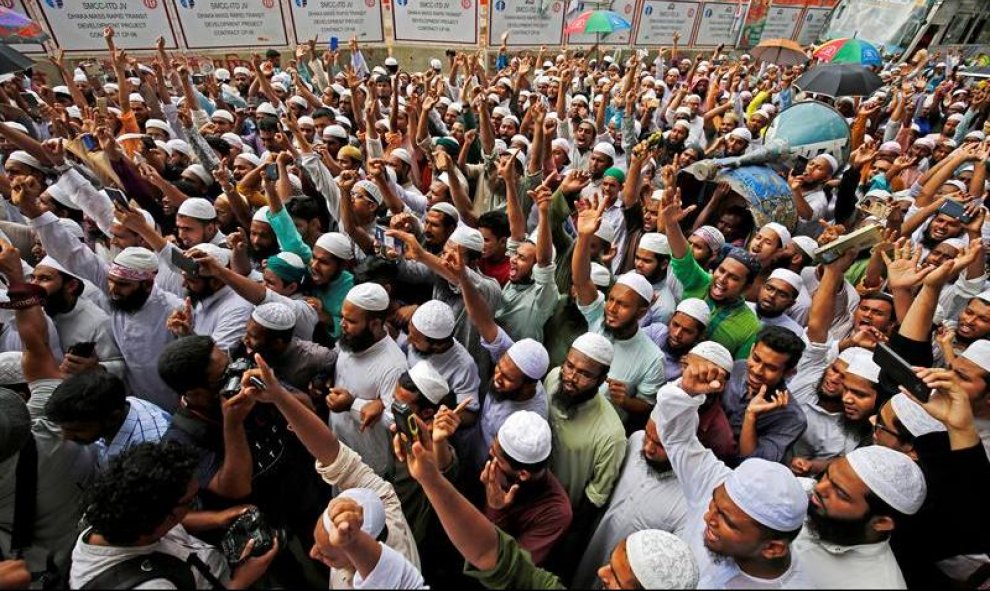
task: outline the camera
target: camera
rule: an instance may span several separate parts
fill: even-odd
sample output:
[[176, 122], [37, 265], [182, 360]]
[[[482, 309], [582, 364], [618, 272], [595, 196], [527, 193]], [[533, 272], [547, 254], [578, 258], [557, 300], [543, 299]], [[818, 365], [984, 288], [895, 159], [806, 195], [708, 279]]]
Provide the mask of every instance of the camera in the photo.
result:
[[256, 367], [254, 361], [248, 356], [234, 359], [229, 363], [223, 374], [222, 383], [220, 394], [223, 398], [230, 398], [237, 394], [241, 388], [241, 382], [243, 373]]
[[232, 565], [240, 562], [240, 558], [249, 540], [254, 540], [254, 545], [250, 556], [260, 556], [271, 550], [277, 539], [282, 546], [285, 539], [285, 532], [270, 525], [262, 513], [256, 508], [252, 507], [234, 521], [223, 537], [220, 545], [227, 562]]

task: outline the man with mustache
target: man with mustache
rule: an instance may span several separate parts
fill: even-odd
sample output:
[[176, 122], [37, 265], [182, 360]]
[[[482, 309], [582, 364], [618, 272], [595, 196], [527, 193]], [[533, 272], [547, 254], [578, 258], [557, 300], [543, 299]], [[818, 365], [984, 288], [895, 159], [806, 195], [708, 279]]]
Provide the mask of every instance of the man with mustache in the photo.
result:
[[668, 324], [656, 323], [642, 329], [657, 346], [664, 356], [665, 376], [668, 382], [678, 379], [682, 373], [681, 360], [692, 347], [704, 339], [707, 325], [710, 321], [710, 312], [707, 304], [702, 300], [695, 298], [686, 298], [678, 304]]

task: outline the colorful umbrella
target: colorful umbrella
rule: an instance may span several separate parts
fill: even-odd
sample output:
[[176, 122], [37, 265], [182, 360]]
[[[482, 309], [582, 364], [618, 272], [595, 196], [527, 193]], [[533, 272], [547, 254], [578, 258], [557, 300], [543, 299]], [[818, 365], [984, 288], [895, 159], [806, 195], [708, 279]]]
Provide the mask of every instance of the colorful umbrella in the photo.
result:
[[49, 39], [48, 34], [44, 32], [40, 25], [25, 16], [10, 9], [0, 7], [0, 43], [9, 44], [40, 43]]
[[606, 10], [591, 10], [581, 14], [574, 20], [569, 23], [565, 29], [565, 33], [569, 34], [580, 33], [586, 33], [607, 34], [615, 31], [629, 29], [631, 28], [630, 23], [615, 12]]
[[759, 60], [779, 65], [788, 66], [797, 65], [805, 63], [808, 59], [804, 52], [804, 48], [796, 42], [788, 39], [768, 39], [759, 43], [751, 52], [753, 57]]
[[813, 55], [821, 61], [839, 64], [847, 63], [869, 65], [882, 65], [882, 58], [878, 50], [871, 44], [860, 39], [850, 38], [842, 38], [827, 42], [818, 48]]

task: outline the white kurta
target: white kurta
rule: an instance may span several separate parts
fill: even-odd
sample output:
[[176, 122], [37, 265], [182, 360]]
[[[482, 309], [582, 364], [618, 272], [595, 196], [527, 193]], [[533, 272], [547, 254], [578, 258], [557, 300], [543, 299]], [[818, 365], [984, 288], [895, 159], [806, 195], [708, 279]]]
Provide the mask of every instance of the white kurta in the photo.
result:
[[793, 447], [793, 452], [795, 456], [813, 459], [827, 459], [847, 454], [860, 446], [862, 442], [860, 437], [843, 427], [843, 412], [828, 412], [818, 405], [818, 386], [829, 364], [829, 345], [818, 343], [808, 343], [794, 375], [788, 382], [788, 389], [793, 399], [799, 403], [807, 421], [807, 427]]
[[888, 542], [850, 546], [840, 546], [823, 542], [815, 537], [806, 526], [792, 544], [792, 551], [801, 561], [802, 566], [811, 582], [811, 587], [823, 589], [833, 588], [862, 589], [906, 589], [906, 583]]
[[77, 343], [88, 342], [96, 342], [95, 351], [103, 367], [118, 377], [124, 378], [124, 360], [111, 332], [109, 315], [90, 300], [80, 297], [71, 311], [55, 315], [54, 320], [64, 352]]
[[193, 309], [193, 330], [196, 334], [211, 336], [219, 348], [229, 350], [236, 346], [245, 335], [247, 322], [255, 306], [234, 292], [229, 286], [224, 286], [212, 295], [194, 304]]

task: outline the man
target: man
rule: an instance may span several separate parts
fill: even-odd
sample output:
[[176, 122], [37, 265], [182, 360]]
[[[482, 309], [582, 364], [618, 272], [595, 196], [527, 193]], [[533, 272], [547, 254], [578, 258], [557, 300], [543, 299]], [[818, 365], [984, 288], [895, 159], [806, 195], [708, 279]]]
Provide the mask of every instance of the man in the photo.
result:
[[161, 440], [171, 421], [170, 415], [150, 402], [125, 395], [125, 383], [114, 375], [100, 371], [89, 371], [69, 377], [57, 386], [45, 405], [45, 413], [48, 419], [58, 425], [65, 440], [84, 445], [96, 444], [99, 466], [104, 469], [112, 457], [136, 445], [146, 442], [155, 443]]
[[384, 326], [385, 314], [389, 304], [389, 295], [381, 285], [365, 283], [355, 286], [348, 293], [343, 303], [341, 315], [341, 336], [337, 344], [338, 358], [334, 373], [334, 383], [327, 400], [331, 411], [330, 426], [343, 442], [360, 454], [364, 461], [379, 475], [391, 474], [393, 464], [388, 427], [392, 423], [391, 408], [396, 383], [402, 373], [408, 368], [405, 357], [395, 342], [387, 333]]
[[677, 302], [668, 284], [668, 276], [671, 250], [666, 236], [656, 232], [650, 232], [642, 235], [635, 253], [634, 264], [635, 271], [645, 277], [650, 283], [656, 296], [648, 314], [641, 321], [641, 326], [648, 326], [655, 323], [666, 324], [674, 312]]
[[727, 349], [707, 341], [706, 363], [688, 367], [678, 383], [664, 385], [659, 396], [659, 434], [674, 472], [689, 503], [684, 538], [691, 547], [700, 569], [699, 588], [808, 588], [810, 583], [803, 570], [803, 564], [796, 559], [792, 542], [801, 531], [808, 508], [807, 496], [798, 480], [784, 466], [758, 458], [750, 458], [732, 471], [700, 444], [696, 434], [699, 422], [697, 410], [709, 393], [723, 387], [734, 362]]
[[503, 287], [508, 283], [510, 272], [510, 257], [506, 255], [508, 241], [510, 234], [508, 219], [505, 213], [500, 211], [490, 211], [481, 215], [478, 219], [478, 228], [484, 238], [484, 250], [479, 265], [479, 269], [483, 274], [496, 280]]
[[247, 323], [243, 343], [248, 355], [260, 354], [279, 376], [283, 377], [287, 384], [300, 391], [305, 391], [314, 377], [321, 372], [332, 371], [338, 357], [338, 353], [308, 340], [304, 340], [294, 336], [296, 321], [296, 312], [283, 303], [271, 302], [261, 304], [254, 309]]
[[722, 405], [739, 442], [739, 458], [756, 457], [776, 462], [782, 461], [789, 448], [805, 428], [807, 420], [796, 402], [791, 403], [784, 379], [792, 374], [806, 346], [801, 338], [789, 331], [779, 327], [767, 327], [760, 331], [757, 340], [747, 359], [736, 361], [722, 397]]
[[775, 222], [770, 222], [762, 227], [751, 239], [747, 251], [754, 256], [762, 267], [768, 267], [791, 243], [791, 234], [783, 225]]
[[644, 276], [634, 272], [626, 273], [618, 278], [606, 297], [599, 293], [590, 276], [590, 243], [602, 220], [602, 205], [597, 209], [586, 209], [578, 215], [578, 237], [575, 243], [572, 264], [572, 276], [578, 307], [588, 322], [589, 330], [607, 336], [615, 348], [615, 363], [609, 368], [607, 392], [629, 433], [645, 423], [655, 400], [656, 391], [664, 380], [662, 359], [655, 345], [640, 329], [640, 324], [655, 296], [652, 286]]
[[[122, 565], [137, 556], [149, 556], [136, 570], [148, 574], [138, 575], [139, 584], [183, 588], [211, 589], [215, 579], [232, 588], [247, 588], [263, 575], [279, 551], [277, 542], [263, 555], [247, 558], [231, 572], [221, 551], [189, 534], [181, 524], [196, 500], [198, 487], [195, 475], [196, 459], [193, 451], [176, 444], [161, 445], [145, 443], [121, 454], [85, 491], [85, 500], [87, 529], [80, 534], [72, 555], [69, 586], [76, 589], [89, 585], [95, 588], [112, 586], [116, 581], [113, 573], [128, 572]], [[161, 552], [185, 563], [194, 554], [208, 571], [209, 579], [197, 568], [184, 563], [181, 572], [174, 565], [153, 567], [157, 560], [150, 555], [154, 552]]]
[[354, 285], [354, 276], [345, 266], [355, 258], [353, 241], [344, 234], [336, 232], [322, 234], [317, 240], [312, 250], [309, 268], [312, 284], [311, 293], [320, 304], [321, 318], [320, 323], [329, 335], [335, 338], [340, 338], [342, 324], [341, 313], [343, 302], [348, 292]]
[[661, 213], [664, 219], [672, 256], [671, 266], [676, 277], [683, 287], [683, 296], [704, 299], [711, 309], [713, 320], [708, 327], [708, 338], [724, 345], [738, 359], [744, 359], [748, 355], [760, 326], [756, 314], [745, 305], [744, 294], [760, 272], [760, 264], [750, 254], [740, 249], [730, 250], [712, 275], [706, 271], [692, 253], [691, 245], [685, 237], [679, 225], [684, 213], [681, 208], [679, 192], [667, 190], [664, 195]]
[[694, 345], [704, 340], [707, 326], [710, 321], [710, 311], [705, 301], [695, 298], [686, 298], [679, 303], [667, 324], [655, 323], [643, 329], [644, 333], [657, 345], [664, 357], [664, 365], [665, 381], [672, 382], [682, 374], [681, 359]]
[[550, 427], [544, 418], [530, 411], [519, 411], [509, 416], [502, 425], [489, 453], [489, 458], [481, 475], [486, 494], [485, 515], [499, 528], [515, 538], [523, 549], [529, 552], [535, 565], [542, 564], [556, 544], [566, 533], [571, 525], [572, 509], [567, 493], [549, 469], [552, 436]]
[[784, 313], [794, 304], [803, 288], [803, 281], [800, 275], [787, 269], [779, 268], [773, 270], [770, 275], [760, 288], [759, 297], [756, 303], [746, 302], [749, 307], [755, 311], [762, 327], [775, 326], [784, 328], [799, 336], [804, 335], [804, 328], [793, 319]]
[[198, 244], [207, 243], [218, 245], [224, 245], [226, 237], [218, 230], [216, 210], [208, 200], [202, 198], [194, 197], [182, 202], [177, 212], [175, 225], [177, 242], [181, 248], [188, 249]]
[[924, 476], [917, 464], [904, 454], [882, 446], [872, 445], [857, 449], [830, 464], [815, 485], [808, 508], [808, 526], [794, 542], [794, 551], [805, 568], [812, 587], [906, 588], [905, 583], [888, 541], [900, 521], [917, 512], [925, 501], [927, 490]]

